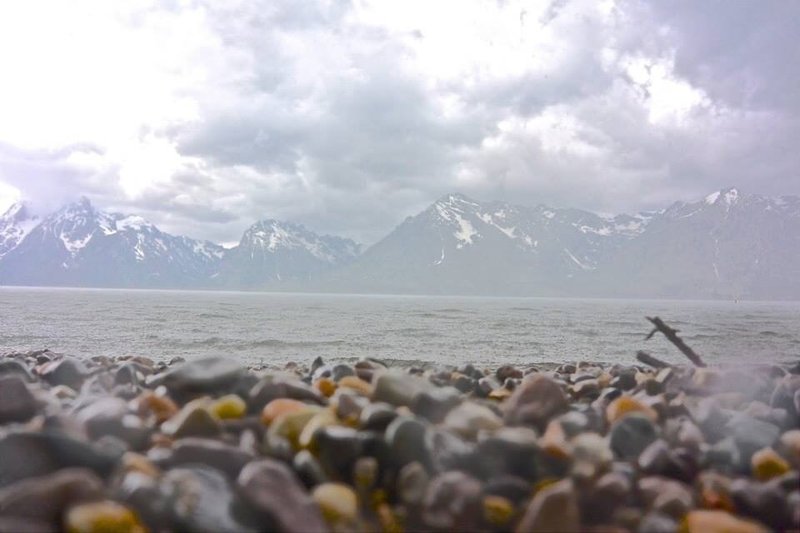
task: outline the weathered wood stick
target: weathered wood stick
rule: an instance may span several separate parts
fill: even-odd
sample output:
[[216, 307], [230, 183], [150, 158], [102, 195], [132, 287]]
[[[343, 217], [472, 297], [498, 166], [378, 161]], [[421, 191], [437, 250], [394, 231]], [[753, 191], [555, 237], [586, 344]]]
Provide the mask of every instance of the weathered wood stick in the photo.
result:
[[674, 345], [697, 367], [705, 367], [707, 366], [699, 355], [690, 348], [681, 338], [677, 336], [677, 330], [668, 326], [658, 317], [645, 317], [654, 325], [654, 329], [648, 335], [645, 340], [650, 339], [658, 331], [665, 335], [666, 338]]
[[673, 366], [643, 351], [638, 351], [636, 357], [639, 361], [647, 365], [657, 369]]

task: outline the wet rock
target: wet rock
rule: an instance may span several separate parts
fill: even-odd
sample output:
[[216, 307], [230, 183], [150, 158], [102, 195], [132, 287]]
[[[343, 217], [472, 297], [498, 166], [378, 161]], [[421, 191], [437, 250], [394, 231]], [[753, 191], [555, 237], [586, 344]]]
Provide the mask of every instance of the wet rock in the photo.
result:
[[465, 402], [449, 412], [444, 420], [443, 426], [467, 438], [474, 439], [477, 434], [481, 431], [495, 431], [503, 426], [502, 419], [493, 411], [487, 407], [473, 402]]
[[576, 494], [572, 482], [568, 480], [563, 480], [540, 490], [534, 497], [516, 528], [518, 532], [538, 531], [545, 532], [572, 532], [580, 530], [580, 517]]
[[119, 455], [105, 453], [87, 443], [62, 434], [45, 432], [39, 433], [29, 432], [9, 433], [0, 438], [0, 488], [29, 477], [43, 476], [64, 468], [83, 467], [91, 470], [101, 477], [107, 476], [112, 470], [119, 459]]
[[538, 474], [539, 447], [535, 431], [529, 428], [518, 427], [512, 428], [502, 428], [480, 439], [475, 453], [480, 462], [481, 472], [483, 476], [510, 474], [533, 480]]
[[79, 390], [84, 380], [90, 373], [82, 361], [75, 359], [66, 357], [60, 360], [47, 363], [39, 368], [39, 376], [53, 386], [60, 385], [65, 385], [75, 390]]
[[262, 516], [268, 523], [273, 524], [275, 529], [285, 532], [310, 533], [327, 531], [318, 506], [306, 491], [295, 474], [283, 463], [271, 460], [261, 460], [247, 465], [240, 473], [237, 484], [244, 500]]
[[[0, 516], [34, 520], [48, 525], [47, 529], [60, 527], [60, 518], [65, 509], [71, 504], [96, 498], [102, 493], [103, 483], [94, 472], [86, 469], [68, 468], [49, 475], [24, 479], [0, 489]], [[5, 455], [0, 455], [3, 462], [7, 460]]]
[[210, 357], [180, 364], [172, 367], [164, 373], [152, 377], [147, 380], [148, 385], [162, 384], [173, 394], [184, 397], [188, 397], [206, 394], [213, 395], [219, 392], [227, 392], [241, 378], [246, 374], [246, 369], [235, 360], [230, 358]]
[[625, 416], [613, 425], [610, 431], [610, 442], [611, 448], [615, 455], [622, 459], [634, 459], [654, 441], [658, 438], [657, 429], [648, 417], [637, 413]]
[[308, 406], [306, 403], [297, 400], [286, 398], [279, 398], [271, 401], [265, 405], [261, 413], [261, 420], [264, 425], [269, 425], [279, 417], [287, 414], [300, 412], [306, 410]]
[[400, 471], [397, 477], [397, 494], [401, 501], [407, 505], [415, 507], [421, 504], [424, 498], [430, 479], [428, 474], [424, 467], [418, 462], [413, 462], [404, 466]]
[[250, 391], [247, 400], [249, 413], [260, 413], [264, 406], [273, 400], [280, 398], [286, 398], [319, 405], [326, 405], [326, 399], [320, 392], [295, 378], [283, 375], [268, 375], [254, 385]]
[[426, 525], [437, 530], [460, 531], [475, 531], [481, 517], [481, 485], [479, 481], [461, 472], [451, 471], [435, 477], [428, 486], [423, 503], [423, 520]]
[[312, 493], [312, 497], [318, 506], [326, 522], [335, 528], [352, 528], [356, 521], [358, 516], [358, 502], [356, 493], [349, 486], [339, 483], [325, 483], [316, 487]]
[[338, 426], [322, 427], [316, 434], [314, 447], [317, 451], [320, 463], [328, 475], [334, 479], [345, 481], [350, 481], [354, 466], [361, 453], [361, 441], [358, 433], [355, 429]]
[[179, 412], [170, 419], [162, 424], [161, 429], [164, 433], [175, 438], [194, 437], [214, 437], [219, 435], [221, 431], [221, 427], [217, 419], [213, 417], [209, 411], [205, 402], [195, 401], [185, 405]]
[[160, 493], [171, 513], [172, 524], [174, 529], [201, 532], [238, 532], [253, 531], [253, 517], [248, 515], [246, 510], [242, 509], [224, 475], [216, 470], [200, 466], [189, 468], [178, 468], [168, 471], [161, 480], [159, 486]]
[[85, 425], [89, 438], [96, 440], [106, 436], [116, 437], [125, 443], [133, 449], [138, 450], [142, 449], [148, 441], [151, 432], [139, 417], [129, 411], [127, 402], [119, 398], [109, 397], [94, 401], [77, 413], [77, 419]]
[[26, 382], [30, 382], [34, 381], [33, 376], [25, 365], [18, 361], [13, 359], [0, 358], [0, 377], [6, 377], [17, 376]]
[[96, 533], [102, 531], [113, 531], [123, 533], [145, 533], [145, 529], [134, 511], [125, 506], [113, 501], [105, 500], [103, 501], [80, 504], [68, 509], [64, 519], [64, 526], [71, 533]]
[[267, 437], [284, 439], [289, 442], [294, 449], [300, 448], [300, 437], [306, 425], [318, 414], [322, 412], [322, 408], [315, 406], [306, 406], [305, 408], [297, 411], [284, 413], [271, 423], [267, 432]]
[[10, 373], [0, 378], [0, 425], [16, 422], [25, 422], [34, 416], [38, 409], [37, 401], [28, 388], [25, 381], [19, 374], [14, 373]]
[[253, 455], [235, 446], [212, 439], [191, 437], [179, 439], [175, 442], [168, 462], [171, 467], [200, 464], [209, 466], [225, 474], [231, 479], [236, 479], [243, 467], [254, 459]]
[[306, 487], [310, 488], [329, 481], [329, 479], [318, 460], [307, 450], [302, 450], [296, 454], [292, 460], [293, 469], [299, 478]]
[[426, 425], [418, 419], [409, 417], [397, 417], [386, 429], [385, 437], [393, 460], [398, 468], [416, 460], [429, 470], [431, 463], [431, 459], [425, 441]]
[[452, 387], [438, 387], [430, 390], [424, 391], [414, 396], [411, 406], [412, 412], [435, 423], [441, 422], [453, 408], [460, 404], [462, 400], [460, 391]]
[[687, 514], [682, 524], [682, 529], [689, 533], [765, 533], [769, 530], [762, 525], [750, 520], [745, 520], [732, 515], [724, 511], [708, 510], [693, 510]]
[[790, 470], [790, 464], [779, 455], [772, 448], [765, 448], [753, 454], [751, 461], [752, 469], [754, 477], [762, 481], [766, 481], [773, 478], [781, 476]]
[[382, 403], [371, 403], [364, 408], [360, 413], [359, 425], [365, 430], [384, 431], [393, 420], [398, 416], [397, 411], [388, 404]]
[[397, 370], [390, 370], [384, 372], [377, 376], [373, 396], [374, 401], [384, 402], [396, 406], [412, 406], [416, 397], [420, 394], [433, 390], [433, 385], [425, 380]]
[[568, 400], [560, 385], [551, 379], [541, 374], [535, 374], [524, 379], [504, 405], [505, 409], [505, 420], [508, 424], [517, 425], [533, 425], [543, 432], [549, 419], [568, 410], [569, 406]]

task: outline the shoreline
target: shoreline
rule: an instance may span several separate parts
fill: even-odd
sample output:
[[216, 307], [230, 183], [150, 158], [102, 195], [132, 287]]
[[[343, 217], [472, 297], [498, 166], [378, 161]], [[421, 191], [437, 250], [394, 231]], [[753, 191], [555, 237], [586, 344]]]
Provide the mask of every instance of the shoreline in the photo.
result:
[[0, 530], [57, 530], [92, 531], [106, 524], [117, 530], [322, 531], [506, 531], [602, 529], [645, 531], [782, 530], [800, 525], [800, 364], [721, 365], [701, 369], [680, 365], [655, 370], [639, 363], [536, 363], [529, 366], [436, 365], [402, 366], [369, 359], [331, 364], [321, 360], [256, 371], [226, 357], [164, 363], [144, 357], [76, 358], [40, 351], [0, 355]]

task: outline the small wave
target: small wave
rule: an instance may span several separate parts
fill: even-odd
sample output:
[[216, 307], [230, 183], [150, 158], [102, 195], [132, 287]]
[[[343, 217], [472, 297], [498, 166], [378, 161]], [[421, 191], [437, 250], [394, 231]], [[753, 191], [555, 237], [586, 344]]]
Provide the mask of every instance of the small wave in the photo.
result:
[[790, 335], [786, 333], [781, 333], [769, 330], [764, 330], [759, 332], [759, 335], [764, 337], [783, 338], [791, 338], [791, 335]]

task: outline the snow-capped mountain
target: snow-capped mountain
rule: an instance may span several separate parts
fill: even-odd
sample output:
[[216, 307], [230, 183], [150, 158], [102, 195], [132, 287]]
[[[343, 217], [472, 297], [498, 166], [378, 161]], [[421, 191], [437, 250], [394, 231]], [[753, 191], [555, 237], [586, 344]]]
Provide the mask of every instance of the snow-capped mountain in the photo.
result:
[[743, 194], [729, 188], [692, 203], [676, 203], [664, 210], [633, 215], [603, 216], [575, 209], [558, 209], [545, 206], [523, 207], [501, 202], [477, 202], [457, 193], [445, 196], [418, 215], [410, 217], [345, 270], [325, 281], [347, 290], [359, 291], [491, 294], [705, 298], [800, 298], [800, 197], [771, 198]]
[[0, 262], [0, 284], [101, 286], [114, 287], [186, 287], [205, 284], [216, 268], [224, 250], [215, 244], [166, 234], [140, 217], [98, 211], [85, 197], [47, 217], [34, 227], [6, 253]]
[[23, 202], [19, 202], [12, 205], [4, 214], [0, 215], [0, 259], [18, 245], [36, 225], [40, 222], [38, 217], [30, 213], [28, 208]]
[[360, 246], [351, 240], [327, 235], [320, 236], [301, 225], [269, 219], [258, 222], [246, 230], [237, 247], [228, 251], [221, 263], [217, 280], [218, 284], [229, 287], [262, 287], [271, 283], [305, 280], [314, 275], [343, 265], [353, 260], [360, 253]]

